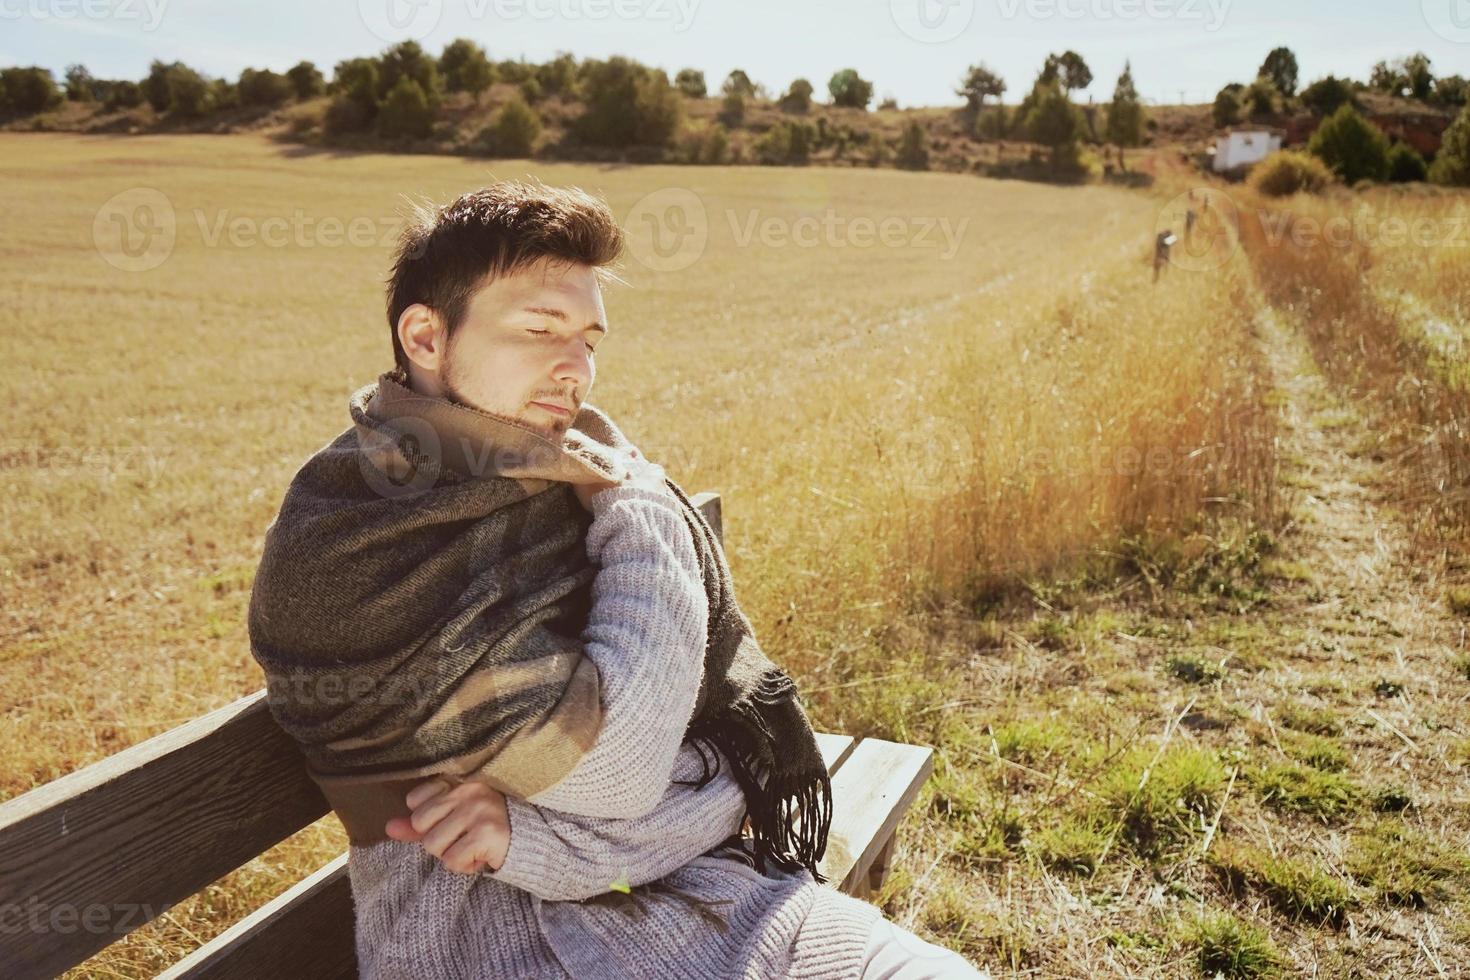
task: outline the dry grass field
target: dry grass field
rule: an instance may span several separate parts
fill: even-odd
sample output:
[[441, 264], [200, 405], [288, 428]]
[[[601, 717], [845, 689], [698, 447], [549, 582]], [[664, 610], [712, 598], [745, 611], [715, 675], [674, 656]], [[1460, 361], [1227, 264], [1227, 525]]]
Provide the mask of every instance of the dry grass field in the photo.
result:
[[[1177, 221], [1182, 179], [1165, 176], [1150, 194], [882, 170], [535, 165], [538, 177], [604, 194], [632, 236], [591, 396], [684, 488], [724, 493], [732, 574], [764, 648], [799, 680], [816, 727], [934, 744], [937, 769], [900, 832], [896, 871], [878, 899], [892, 918], [1005, 976], [1452, 976], [1470, 956], [1469, 721], [1463, 516], [1442, 482], [1431, 529], [1421, 517], [1428, 463], [1380, 447], [1427, 408], [1386, 393], [1433, 382], [1434, 420], [1465, 419], [1453, 345], [1415, 362], [1369, 312], [1411, 336], [1425, 317], [1463, 325], [1467, 253], [1299, 248], [1210, 215], [1156, 286], [1148, 265], [1155, 228]], [[526, 167], [454, 158], [319, 153], [253, 136], [116, 137], [0, 133], [0, 390], [12, 415], [0, 442], [0, 709], [4, 714], [0, 799], [6, 799], [261, 687], [243, 621], [261, 537], [296, 466], [347, 426], [346, 396], [391, 364], [381, 287], [405, 195], [441, 199]], [[94, 958], [75, 976], [149, 976], [339, 852], [345, 839], [330, 816]], [[1375, 206], [1440, 214], [1464, 199], [1384, 200]], [[1288, 202], [1289, 218], [1344, 204]]]

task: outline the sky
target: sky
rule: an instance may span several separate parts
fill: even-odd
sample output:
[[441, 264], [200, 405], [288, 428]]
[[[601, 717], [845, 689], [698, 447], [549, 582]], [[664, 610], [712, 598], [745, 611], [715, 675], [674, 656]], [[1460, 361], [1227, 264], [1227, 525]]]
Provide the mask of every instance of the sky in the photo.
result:
[[1297, 55], [1302, 83], [1330, 73], [1366, 80], [1373, 63], [1421, 51], [1431, 57], [1435, 73], [1470, 75], [1470, 0], [253, 0], [0, 0], [0, 65], [42, 65], [61, 77], [67, 65], [81, 62], [97, 77], [141, 79], [152, 59], [183, 61], [208, 75], [235, 78], [245, 66], [283, 71], [302, 59], [314, 61], [327, 77], [338, 60], [378, 52], [393, 42], [412, 37], [434, 54], [457, 36], [481, 43], [493, 58], [544, 61], [565, 50], [581, 58], [621, 54], [673, 72], [689, 66], [703, 71], [712, 91], [734, 67], [778, 93], [797, 77], [809, 78], [822, 98], [831, 73], [850, 66], [874, 83], [878, 99], [892, 96], [902, 106], [960, 104], [955, 88], [971, 64], [984, 63], [1008, 82], [1007, 102], [1021, 98], [1048, 53], [1076, 49], [1090, 65], [1095, 82], [1077, 98], [1107, 101], [1126, 60], [1131, 61], [1135, 82], [1146, 102], [1208, 102], [1226, 82], [1250, 80], [1271, 48], [1286, 44]]

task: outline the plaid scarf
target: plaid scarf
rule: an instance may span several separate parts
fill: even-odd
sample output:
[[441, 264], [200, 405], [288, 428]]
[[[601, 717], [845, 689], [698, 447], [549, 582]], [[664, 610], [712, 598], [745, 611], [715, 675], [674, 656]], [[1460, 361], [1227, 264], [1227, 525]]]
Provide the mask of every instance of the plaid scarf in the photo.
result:
[[[269, 710], [305, 755], [309, 771], [356, 844], [384, 840], [387, 819], [409, 813], [402, 796], [430, 774], [479, 775], [505, 794], [525, 799], [562, 780], [594, 742], [602, 720], [599, 672], [581, 644], [597, 568], [588, 560], [584, 540], [591, 521], [572, 484], [625, 478], [631, 444], [605, 414], [585, 402], [559, 445], [523, 421], [413, 392], [397, 370], [351, 394], [351, 426], [306, 461], [294, 477], [267, 535], [251, 598], [248, 623], [253, 654], [266, 673]], [[684, 740], [720, 748], [744, 792], [758, 866], [817, 872], [831, 823], [831, 788], [824, 762], [792, 679], [765, 656], [735, 598], [725, 555], [711, 527], [676, 484], [665, 476], [692, 533], [710, 606], [704, 677]], [[714, 777], [707, 762], [700, 787]]]

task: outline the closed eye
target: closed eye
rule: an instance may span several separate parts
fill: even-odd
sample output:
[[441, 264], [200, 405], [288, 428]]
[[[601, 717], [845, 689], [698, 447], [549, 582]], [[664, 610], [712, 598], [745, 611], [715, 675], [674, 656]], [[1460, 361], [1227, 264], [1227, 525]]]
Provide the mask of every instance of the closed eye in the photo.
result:
[[[552, 331], [544, 329], [528, 328], [528, 332], [534, 335], [550, 335]], [[595, 354], [596, 350], [594, 345], [589, 343], [585, 345], [590, 353]]]

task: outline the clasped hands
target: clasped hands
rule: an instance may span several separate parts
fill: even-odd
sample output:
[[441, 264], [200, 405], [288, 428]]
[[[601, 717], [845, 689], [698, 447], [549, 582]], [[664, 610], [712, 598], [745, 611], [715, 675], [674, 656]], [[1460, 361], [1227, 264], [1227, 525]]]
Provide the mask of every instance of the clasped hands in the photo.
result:
[[388, 821], [384, 830], [391, 839], [420, 842], [425, 850], [440, 860], [448, 870], [462, 874], [477, 873], [487, 867], [493, 871], [499, 870], [508, 852], [511, 831], [505, 795], [475, 776], [463, 780], [441, 774], [418, 784], [404, 798], [412, 813], [407, 817], [396, 817]]

